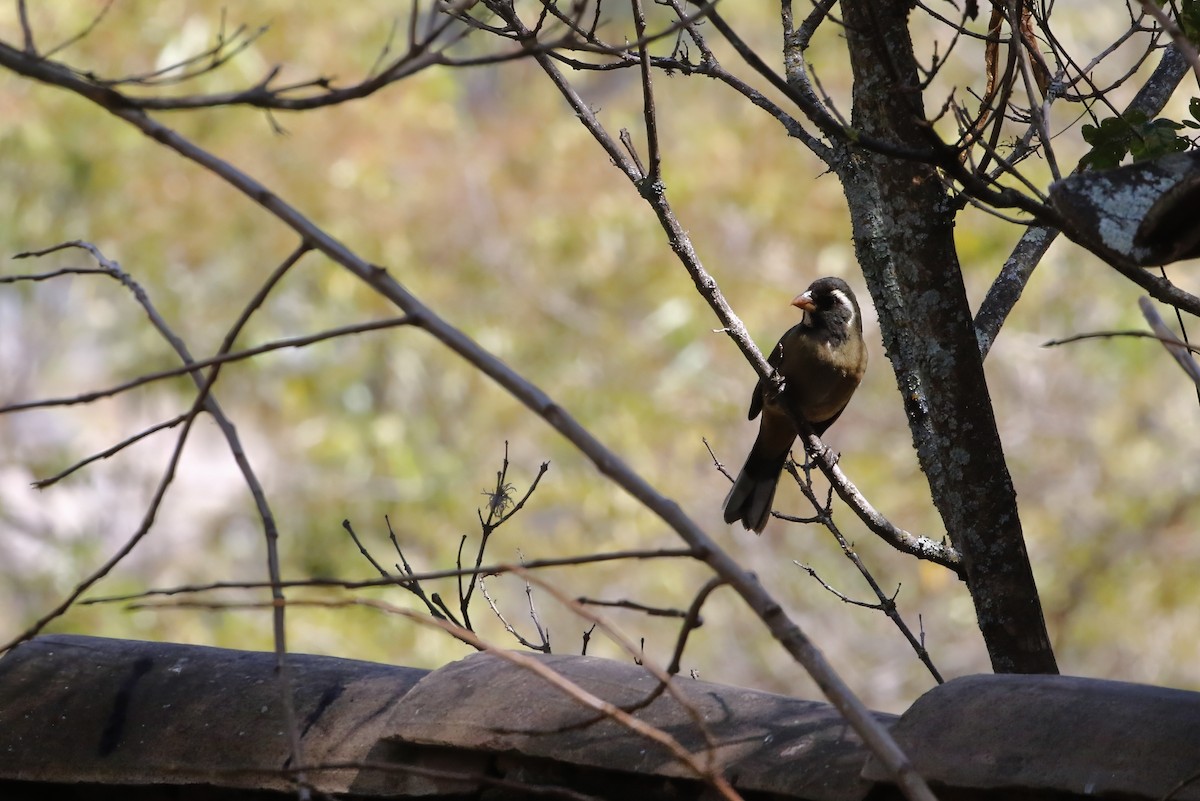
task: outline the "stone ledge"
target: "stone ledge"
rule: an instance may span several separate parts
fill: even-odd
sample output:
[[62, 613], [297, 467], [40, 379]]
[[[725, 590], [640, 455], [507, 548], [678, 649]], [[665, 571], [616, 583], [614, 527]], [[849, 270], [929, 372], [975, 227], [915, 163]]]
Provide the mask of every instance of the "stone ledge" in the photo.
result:
[[[23, 644], [0, 659], [0, 799], [86, 798], [244, 801], [295, 797], [273, 654], [54, 634]], [[623, 801], [703, 797], [704, 789], [664, 749], [593, 713], [541, 678], [494, 655], [480, 653], [432, 671], [292, 653], [293, 695], [310, 783], [317, 791], [342, 798], [521, 798], [534, 786]], [[1200, 768], [1200, 693], [1090, 679], [1050, 676], [972, 676], [955, 679], [922, 695], [902, 717], [878, 714], [941, 797], [960, 799], [1095, 798], [1158, 799]], [[670, 734], [694, 754], [704, 754], [710, 742], [736, 789], [758, 799], [836, 801], [898, 797], [834, 708], [820, 703], [680, 678], [676, 684], [708, 731], [707, 743], [686, 707], [664, 694], [635, 715]], [[603, 659], [556, 655], [536, 659], [610, 704], [631, 707], [648, 697], [658, 684], [642, 667]], [[1200, 801], [1200, 782], [1183, 787], [1173, 798]]]

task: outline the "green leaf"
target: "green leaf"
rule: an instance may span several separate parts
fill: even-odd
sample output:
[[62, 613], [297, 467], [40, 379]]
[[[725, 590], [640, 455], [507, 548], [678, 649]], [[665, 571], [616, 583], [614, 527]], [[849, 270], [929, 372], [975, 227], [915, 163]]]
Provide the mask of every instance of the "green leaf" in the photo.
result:
[[[1149, 120], [1145, 112], [1135, 111], [1122, 116], [1107, 118], [1098, 125], [1084, 125], [1081, 130], [1084, 139], [1093, 148], [1082, 160], [1083, 164], [1098, 170], [1118, 166], [1128, 154], [1136, 163], [1170, 153], [1181, 152], [1189, 147], [1189, 140], [1177, 133], [1185, 126], [1181, 123], [1164, 118]], [[1200, 111], [1200, 100], [1196, 107]]]
[[1129, 140], [1129, 150], [1135, 162], [1147, 160], [1170, 153], [1180, 152], [1188, 147], [1188, 140], [1175, 133], [1183, 127], [1180, 123], [1164, 119], [1158, 119], [1141, 126]]
[[1136, 128], [1146, 123], [1148, 119], [1146, 112], [1137, 109], [1127, 112], [1119, 118], [1111, 118], [1115, 125], [1119, 125], [1122, 120], [1130, 126]]

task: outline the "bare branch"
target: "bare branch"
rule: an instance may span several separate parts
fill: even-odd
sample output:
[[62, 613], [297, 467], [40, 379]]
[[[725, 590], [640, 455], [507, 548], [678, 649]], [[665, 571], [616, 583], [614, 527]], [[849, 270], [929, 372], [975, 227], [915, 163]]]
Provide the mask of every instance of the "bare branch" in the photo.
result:
[[96, 461], [109, 458], [125, 448], [159, 431], [177, 426], [187, 418], [187, 414], [182, 414], [168, 420], [159, 423], [123, 440], [112, 447], [79, 461], [62, 471], [48, 478], [35, 481], [32, 485], [38, 489], [44, 489], [56, 483], [82, 468]]
[[638, 49], [643, 99], [643, 112], [648, 153], [648, 169], [645, 173], [643, 180], [651, 184], [657, 183], [661, 178], [661, 156], [659, 147], [657, 123], [653, 92], [650, 61], [647, 44], [643, 42], [646, 34], [646, 20], [641, 0], [631, 0], [635, 30], [639, 43]]
[[1178, 49], [1193, 71], [1200, 84], [1200, 55], [1195, 44], [1189, 39], [1164, 9], [1152, 0], [1139, 0], [1144, 11], [1155, 19], [1155, 20], [1170, 37], [1174, 45]]
[[396, 567], [398, 571], [406, 580], [392, 580], [396, 584], [405, 588], [418, 597], [434, 617], [441, 617], [450, 621], [457, 625], [462, 625], [436, 592], [426, 596], [419, 577], [415, 572], [403, 552], [391, 523], [390, 516], [384, 515], [389, 534], [389, 538], [401, 561]]
[[28, 16], [28, 12], [25, 0], [18, 0], [17, 5], [18, 15], [22, 34], [24, 51], [31, 55], [35, 55], [37, 51], [33, 35]]
[[[136, 87], [183, 83], [222, 67], [268, 31], [265, 26], [250, 32], [241, 26], [227, 36], [222, 33], [215, 44], [206, 50], [153, 72], [107, 80], [88, 72], [83, 72], [35, 53], [25, 53], [0, 42], [0, 64], [20, 74], [70, 88], [81, 95], [93, 99], [104, 97], [107, 103], [128, 109], [157, 110], [193, 109], [235, 105], [243, 105], [270, 110], [305, 110], [335, 105], [367, 97], [394, 83], [432, 66], [464, 67], [498, 63], [527, 57], [527, 47], [509, 52], [470, 58], [453, 58], [445, 50], [467, 34], [466, 29], [442, 42], [451, 26], [460, 19], [455, 12], [475, 4], [478, 0], [458, 0], [442, 9], [447, 18], [410, 43], [410, 49], [380, 70], [357, 83], [335, 89], [330, 78], [320, 77], [280, 86], [272, 86], [280, 68], [274, 67], [253, 87], [228, 92], [174, 96], [139, 96], [118, 91], [118, 87]], [[102, 16], [102, 12], [84, 32], [54, 49], [59, 50], [89, 33]], [[564, 45], [566, 41], [555, 41], [538, 47], [552, 48]]]
[[[314, 334], [274, 341], [242, 351], [224, 353], [211, 357], [190, 362], [184, 366], [145, 374], [118, 385], [71, 396], [10, 404], [0, 407], [0, 414], [43, 408], [69, 406], [89, 403], [99, 399], [109, 397], [161, 380], [193, 373], [197, 369], [240, 361], [275, 350], [304, 347], [322, 341], [361, 333], [414, 324], [407, 315], [388, 319], [350, 325], [328, 330]], [[107, 273], [101, 270], [90, 272]]]
[[[895, 549], [953, 570], [961, 579], [964, 574], [959, 552], [944, 538], [940, 541], [913, 534], [894, 525], [873, 506], [840, 468], [837, 457], [814, 433], [810, 439], [805, 439], [806, 452], [812, 457], [839, 496], [871, 531]], [[706, 439], [704, 444], [716, 468], [732, 482], [733, 478], [716, 456]], [[815, 519], [794, 518], [774, 512], [776, 517], [794, 522], [819, 522]]]
[[[896, 592], [891, 597], [876, 603], [872, 603], [853, 599], [839, 591], [827, 582], [809, 565], [793, 560], [793, 564], [806, 572], [809, 576], [815, 580], [827, 591], [846, 604], [879, 611], [885, 611], [889, 608], [894, 606], [894, 601], [899, 591], [899, 584]], [[942, 679], [938, 676], [938, 683], [942, 683]]]
[[[277, 546], [278, 534], [276, 524], [261, 485], [249, 463], [235, 429], [211, 393], [222, 366], [216, 363], [206, 376], [193, 366], [189, 372], [199, 392], [184, 422], [169, 463], [138, 530], [108, 561], [77, 586], [61, 604], [0, 650], [6, 650], [36, 634], [44, 626], [67, 609], [83, 592], [102, 578], [133, 549], [150, 530], [166, 491], [172, 480], [188, 434], [198, 413], [202, 410], [210, 414], [223, 434], [248, 487], [263, 524], [272, 594], [275, 601], [273, 619], [276, 666], [280, 681], [281, 702], [288, 731], [293, 760], [303, 761], [303, 751], [293, 703], [290, 668], [287, 663], [284, 596], [280, 587], [281, 578]], [[185, 343], [166, 323], [139, 284], [114, 261], [107, 259], [93, 244], [77, 241], [53, 248], [49, 252], [65, 247], [77, 247], [88, 251], [103, 269], [123, 284], [142, 307], [154, 327], [172, 347], [185, 364], [191, 366], [194, 362]], [[311, 248], [303, 242], [276, 268], [246, 305], [225, 336], [219, 352], [227, 353], [245, 325], [277, 283]]]
[[701, 611], [708, 598], [718, 589], [726, 583], [721, 577], [717, 576], [708, 580], [696, 594], [685, 615], [671, 660], [666, 670], [668, 674], [675, 675], [679, 672], [685, 648], [691, 632], [698, 628], [702, 625]]
[[[1060, 338], [1049, 340], [1043, 343], [1042, 347], [1053, 347], [1085, 340], [1123, 337], [1152, 339], [1159, 341], [1170, 350], [1176, 348], [1182, 351], [1189, 351], [1200, 353], [1200, 348], [1180, 340], [1167, 328], [1163, 333], [1138, 330], [1116, 330], [1082, 333]], [[1162, 322], [1161, 318], [1155, 313], [1158, 321]]]
[[[1056, 228], [1035, 224], [1027, 229], [1009, 256], [980, 306], [975, 318], [975, 329], [982, 356], [986, 357], [1005, 320], [1020, 297], [1033, 272], [1059, 233]], [[1165, 50], [1153, 73], [1127, 107], [1125, 113], [1140, 111], [1152, 118], [1162, 110], [1188, 69], [1188, 62], [1178, 49], [1173, 46]], [[1145, 274], [1146, 279], [1154, 280], [1153, 276]]]
[[[500, 563], [473, 568], [447, 569], [417, 573], [407, 569], [404, 576], [358, 581], [323, 578], [281, 581], [278, 585], [285, 589], [306, 587], [352, 590], [399, 585], [415, 582], [452, 578], [469, 574], [496, 575], [516, 571], [575, 566], [614, 561], [681, 558], [698, 559], [700, 554], [689, 548], [663, 548], [661, 549], [631, 550], [531, 560], [520, 565]], [[164, 597], [234, 589], [256, 590], [272, 587], [270, 582], [213, 582], [149, 590], [137, 593], [97, 597], [81, 601], [82, 605], [117, 603], [155, 597]]]
[[581, 605], [623, 609], [635, 611], [654, 617], [685, 618], [686, 612], [676, 609], [650, 606], [639, 602], [624, 599], [618, 600], [606, 600], [590, 598], [581, 596], [574, 600]]
[[1200, 348], [1191, 345], [1178, 340], [1154, 307], [1149, 298], [1141, 297], [1138, 302], [1143, 315], [1153, 330], [1159, 340], [1184, 371], [1200, 389], [1200, 366], [1190, 352], [1200, 352]]
[[[540, 642], [532, 642], [519, 633], [499, 609], [494, 600], [487, 591], [484, 578], [479, 575], [477, 585], [481, 594], [493, 613], [508, 633], [517, 640], [520, 645], [531, 650], [543, 653], [551, 653], [551, 648], [547, 634], [535, 617], [535, 628], [539, 634]], [[531, 585], [526, 581], [526, 590], [531, 610], [533, 609]]]
[[[906, 639], [920, 660], [927, 668], [936, 682], [940, 684], [944, 681], [923, 643], [916, 638], [899, 613], [895, 603], [896, 594], [887, 595], [833, 520], [830, 499], [823, 504], [817, 499], [809, 474], [801, 477], [794, 462], [789, 460], [785, 468], [796, 482], [816, 513], [819, 524], [826, 528], [834, 538], [842, 552], [853, 564], [878, 600], [878, 604], [872, 607], [883, 611]], [[864, 606], [872, 605], [853, 601], [835, 590], [818, 577], [812, 568], [796, 563], [826, 588], [846, 602]]]
[[[486, 549], [492, 534], [501, 526], [521, 510], [537, 488], [538, 484], [549, 468], [549, 462], [542, 462], [538, 472], [524, 495], [511, 509], [507, 509], [511, 501], [510, 493], [513, 488], [508, 482], [507, 473], [509, 467], [508, 442], [506, 441], [501, 470], [497, 472], [495, 490], [483, 492], [489, 497], [488, 514], [486, 520], [478, 509], [477, 514], [481, 528], [481, 535], [474, 562], [476, 570], [482, 565]], [[471, 599], [476, 585], [484, 574], [474, 572], [466, 575], [470, 578], [464, 587], [461, 578], [458, 584], [460, 613], [465, 627], [471, 629], [469, 608]], [[457, 567], [462, 567], [462, 548], [466, 541], [465, 535], [460, 542]], [[488, 602], [496, 613], [495, 606]]]
[[[112, 275], [107, 271], [100, 268], [63, 268], [58, 270], [43, 273], [31, 274], [23, 274], [11, 276], [0, 276], [0, 284], [6, 284], [26, 282], [38, 282], [48, 280], [66, 275], [87, 275], [91, 274]], [[12, 258], [18, 259], [42, 254], [35, 252], [25, 252], [16, 255]]]
[[[526, 578], [579, 616], [601, 629], [611, 640], [625, 651], [637, 664], [642, 666], [658, 680], [659, 684], [651, 694], [650, 699], [664, 692], [672, 697], [685, 710], [706, 744], [706, 769], [713, 775], [719, 775], [721, 768], [721, 756], [703, 715], [678, 689], [674, 681], [674, 675], [645, 658], [644, 649], [636, 646], [608, 621], [572, 600], [568, 595], [539, 577], [527, 573]], [[709, 582], [714, 588], [722, 583], [718, 578]], [[639, 708], [648, 704], [650, 700], [645, 700], [632, 708]], [[706, 598], [710, 591], [701, 591], [702, 598]]]
[[102, 79], [90, 73], [82, 74], [100, 86], [112, 88], [129, 85], [154, 87], [181, 84], [218, 69], [252, 46], [268, 32], [268, 26], [262, 26], [252, 32], [245, 26], [238, 26], [227, 38], [224, 32], [224, 15], [222, 12], [222, 26], [214, 44], [205, 50], [149, 72], [113, 79]]
[[199, 396], [183, 422], [183, 427], [177, 437], [175, 445], [148, 505], [142, 520], [135, 532], [105, 561], [86, 576], [58, 603], [23, 631], [0, 646], [1, 653], [36, 636], [49, 624], [61, 616], [89, 589], [102, 579], [132, 551], [148, 533], [153, 524], [167, 490], [174, 478], [187, 436], [204, 400]]

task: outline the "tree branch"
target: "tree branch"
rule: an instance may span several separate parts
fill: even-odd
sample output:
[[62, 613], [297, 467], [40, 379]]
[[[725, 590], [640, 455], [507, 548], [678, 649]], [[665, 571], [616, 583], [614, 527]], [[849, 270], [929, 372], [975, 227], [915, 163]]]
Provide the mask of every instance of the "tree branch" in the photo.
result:
[[[1032, 225], [1026, 230], [1001, 269], [980, 306], [974, 324], [981, 354], [985, 359], [1005, 320], [1017, 302], [1036, 268], [1059, 233], [1057, 229], [1041, 225]], [[1160, 113], [1189, 68], [1188, 61], [1176, 46], [1170, 46], [1163, 51], [1163, 55], [1153, 73], [1123, 112], [1141, 111], [1151, 118]], [[1146, 279], [1154, 281], [1153, 275], [1145, 274]], [[1075, 173], [1082, 172], [1082, 167], [1076, 167]], [[1136, 268], [1139, 275], [1145, 272]]]

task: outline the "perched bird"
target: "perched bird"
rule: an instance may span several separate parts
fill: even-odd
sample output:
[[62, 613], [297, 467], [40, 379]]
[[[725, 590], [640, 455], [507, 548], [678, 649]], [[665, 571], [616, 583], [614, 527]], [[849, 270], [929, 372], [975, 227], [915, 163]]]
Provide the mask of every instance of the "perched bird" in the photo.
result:
[[784, 398], [805, 418], [820, 436], [841, 414], [863, 377], [868, 362], [859, 307], [851, 289], [841, 278], [827, 277], [815, 280], [807, 290], [793, 299], [792, 304], [803, 311], [802, 320], [783, 335], [767, 360], [784, 379], [781, 397], [766, 397], [771, 385], [760, 378], [751, 399], [748, 420], [763, 414], [757, 438], [724, 504], [724, 520], [728, 523], [740, 520], [746, 529], [761, 533], [769, 518], [778, 481], [792, 445], [798, 433], [782, 404]]

